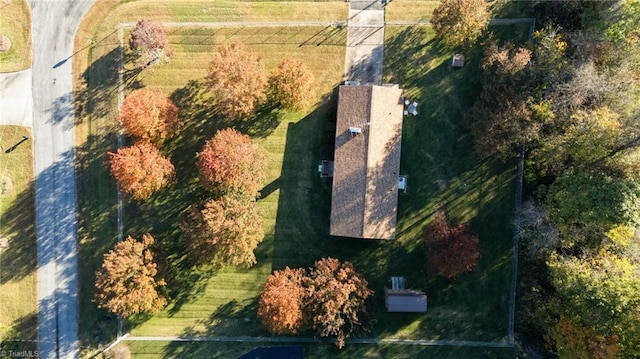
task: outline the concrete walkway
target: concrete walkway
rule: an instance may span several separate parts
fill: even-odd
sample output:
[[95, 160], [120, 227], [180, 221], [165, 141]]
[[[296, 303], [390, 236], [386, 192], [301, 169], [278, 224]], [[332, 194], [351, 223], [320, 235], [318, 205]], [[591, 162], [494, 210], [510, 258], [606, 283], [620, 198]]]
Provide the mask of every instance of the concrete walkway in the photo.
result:
[[94, 0], [29, 0], [32, 14], [32, 79], [36, 204], [36, 222], [38, 265], [38, 311], [40, 358], [77, 358], [79, 354], [78, 341], [78, 322], [77, 233], [74, 134], [74, 110], [72, 94], [72, 74], [71, 59], [76, 30], [83, 16]]
[[381, 5], [380, 0], [375, 1], [367, 0], [350, 1], [349, 17], [347, 27], [348, 31], [345, 61], [345, 72], [344, 76], [345, 80], [359, 81], [362, 84], [380, 84], [382, 80], [383, 54], [384, 40], [384, 9]]
[[33, 104], [31, 91], [32, 87], [32, 75], [31, 68], [23, 71], [8, 73], [0, 73], [0, 125], [15, 125], [27, 127], [32, 127], [32, 120], [33, 116], [32, 109]]

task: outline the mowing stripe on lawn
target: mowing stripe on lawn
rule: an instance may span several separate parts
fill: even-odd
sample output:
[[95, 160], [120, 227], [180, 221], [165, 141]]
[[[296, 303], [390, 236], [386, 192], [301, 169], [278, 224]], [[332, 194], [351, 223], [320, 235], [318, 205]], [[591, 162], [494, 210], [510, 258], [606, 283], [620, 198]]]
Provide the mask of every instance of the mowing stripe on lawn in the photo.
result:
[[[271, 343], [319, 343], [324, 341], [311, 337], [294, 337], [278, 336], [280, 337], [240, 336], [235, 337], [229, 336], [209, 336], [205, 337], [183, 336], [130, 336], [128, 335], [121, 340], [128, 341], [158, 341], [181, 342], [231, 342], [254, 343], [268, 342]], [[358, 339], [350, 339], [346, 343], [355, 344], [388, 344], [405, 345], [428, 346], [479, 347], [502, 348], [512, 348], [513, 344], [501, 342], [473, 341], [439, 340], [420, 340], [402, 339], [386, 338], [382, 339], [370, 338], [360, 338]], [[324, 342], [334, 343], [336, 339], [329, 339]]]

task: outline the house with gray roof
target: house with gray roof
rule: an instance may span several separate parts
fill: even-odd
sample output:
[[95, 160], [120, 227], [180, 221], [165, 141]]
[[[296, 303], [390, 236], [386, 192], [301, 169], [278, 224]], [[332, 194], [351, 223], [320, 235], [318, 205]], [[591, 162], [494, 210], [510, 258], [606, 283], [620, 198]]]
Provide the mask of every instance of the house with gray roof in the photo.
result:
[[339, 94], [336, 127], [330, 229], [330, 235], [337, 236], [371, 239], [395, 239], [396, 233], [397, 209], [402, 127], [404, 105], [401, 90], [398, 85], [344, 85], [339, 87]]

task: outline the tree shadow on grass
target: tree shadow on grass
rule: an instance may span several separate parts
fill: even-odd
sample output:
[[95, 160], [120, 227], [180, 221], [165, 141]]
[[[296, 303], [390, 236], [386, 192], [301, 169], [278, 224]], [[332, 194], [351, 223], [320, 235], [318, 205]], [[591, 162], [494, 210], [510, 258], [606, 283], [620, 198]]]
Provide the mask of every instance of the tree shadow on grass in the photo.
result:
[[0, 263], [2, 263], [2, 272], [0, 276], [0, 284], [4, 284], [12, 281], [18, 281], [31, 274], [37, 269], [37, 256], [36, 241], [35, 218], [35, 184], [31, 181], [22, 192], [17, 195], [15, 199], [2, 216], [2, 232], [0, 232], [0, 237], [6, 237], [9, 241], [9, 246], [5, 249], [0, 249]]
[[117, 241], [117, 189], [106, 168], [104, 162], [106, 152], [115, 150], [117, 146], [117, 137], [114, 132], [100, 135], [90, 135], [84, 144], [76, 148], [76, 154], [78, 206], [79, 241], [78, 245], [79, 321], [78, 319], [80, 347], [107, 343], [116, 336], [116, 317], [103, 310], [97, 308], [96, 304], [92, 302], [95, 274], [102, 264], [103, 254], [109, 251]]
[[[220, 306], [208, 317], [202, 319], [193, 326], [186, 329], [179, 335], [183, 337], [204, 337], [227, 336], [233, 337], [240, 336], [264, 336], [269, 334], [261, 328], [256, 319], [257, 305], [257, 298], [240, 302], [232, 300]], [[186, 345], [183, 343], [173, 342], [166, 347], [164, 357], [211, 357], [211, 353], [207, 351], [207, 345]]]
[[123, 58], [121, 47], [114, 47], [111, 51], [92, 62], [82, 75], [83, 87], [74, 94], [75, 102], [75, 108], [78, 115], [76, 120], [81, 122], [85, 115], [94, 118], [102, 118], [113, 112], [113, 110], [117, 105], [120, 64], [122, 62], [124, 67], [122, 79], [125, 90], [141, 88], [142, 84], [138, 78], [143, 69], [141, 68], [134, 68], [128, 69], [125, 65], [132, 61], [125, 53]]
[[239, 131], [248, 135], [253, 138], [264, 138], [270, 135], [277, 128], [280, 123], [283, 113], [281, 109], [277, 105], [272, 102], [266, 102], [257, 108], [254, 114], [245, 118], [236, 119], [229, 122], [229, 125]]
[[37, 312], [32, 313], [17, 319], [10, 325], [10, 329], [6, 332], [5, 332], [0, 340], [0, 352], [7, 352], [11, 350], [15, 352], [30, 351], [38, 351], [38, 334], [37, 327], [38, 323]]
[[317, 167], [325, 154], [321, 149], [333, 146], [334, 137], [322, 135], [335, 132], [335, 112], [337, 100], [337, 89], [323, 98], [318, 107], [304, 118], [295, 123], [289, 123], [287, 127], [282, 170], [277, 183], [280, 190], [273, 245], [272, 269], [279, 269], [286, 267], [309, 267], [326, 253], [329, 226], [330, 188], [318, 174]]
[[[135, 201], [125, 197], [125, 232], [135, 236], [150, 232], [156, 240], [155, 250], [159, 273], [168, 283], [163, 290], [170, 299], [169, 315], [179, 312], [182, 306], [195, 298], [205, 289], [206, 279], [213, 275], [213, 270], [208, 268], [196, 268], [186, 255], [186, 249], [182, 240], [181, 223], [189, 206], [207, 198], [209, 194], [200, 186], [196, 165], [196, 155], [217, 130], [228, 125], [217, 116], [213, 100], [206, 91], [206, 86], [202, 80], [191, 80], [183, 87], [176, 90], [169, 97], [179, 109], [179, 117], [182, 122], [181, 132], [174, 138], [169, 139], [160, 145], [161, 151], [169, 156], [176, 169], [176, 178], [172, 185], [154, 194], [148, 201]], [[129, 324], [135, 327], [147, 320], [149, 316], [139, 315], [129, 320]]]

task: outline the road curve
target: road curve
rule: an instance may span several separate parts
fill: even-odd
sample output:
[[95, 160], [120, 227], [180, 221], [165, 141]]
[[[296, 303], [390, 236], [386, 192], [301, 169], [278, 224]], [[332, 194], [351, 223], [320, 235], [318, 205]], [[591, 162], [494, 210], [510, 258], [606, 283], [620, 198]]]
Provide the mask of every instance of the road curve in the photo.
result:
[[74, 124], [72, 89], [72, 60], [74, 38], [79, 23], [93, 0], [29, 0], [32, 16], [32, 81], [36, 203], [36, 222], [38, 265], [38, 310], [40, 357], [49, 358], [77, 358], [79, 354], [78, 341], [78, 315], [76, 185], [75, 179]]

